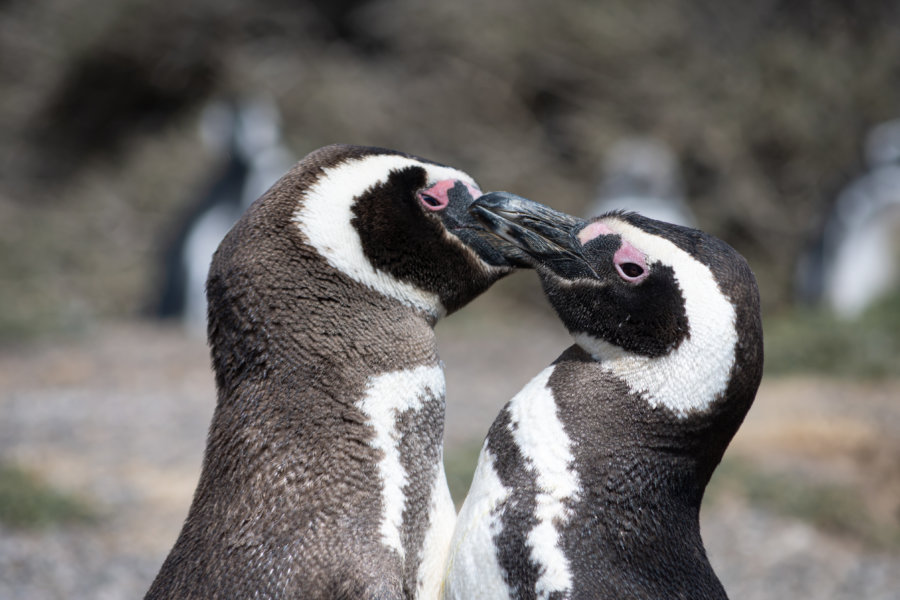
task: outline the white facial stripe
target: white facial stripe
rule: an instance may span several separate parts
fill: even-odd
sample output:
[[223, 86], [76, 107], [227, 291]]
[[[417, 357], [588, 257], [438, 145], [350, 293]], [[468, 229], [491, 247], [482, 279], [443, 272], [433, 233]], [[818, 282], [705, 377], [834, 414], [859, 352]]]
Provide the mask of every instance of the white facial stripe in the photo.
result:
[[443, 398], [445, 393], [445, 383], [443, 371], [439, 366], [421, 366], [413, 369], [392, 372], [369, 378], [363, 399], [359, 402], [359, 407], [369, 419], [369, 424], [375, 429], [375, 436], [370, 442], [373, 447], [383, 452], [384, 456], [377, 466], [382, 482], [383, 517], [380, 529], [383, 544], [397, 551], [402, 559], [404, 554], [400, 533], [405, 500], [403, 489], [407, 483], [407, 474], [402, 464], [399, 447], [400, 436], [396, 426], [398, 416], [408, 410], [420, 410], [426, 402]]
[[569, 439], [557, 414], [557, 406], [548, 382], [554, 370], [553, 366], [545, 369], [528, 383], [511, 401], [509, 409], [511, 420], [510, 428], [514, 440], [524, 457], [534, 467], [538, 489], [535, 514], [538, 524], [528, 533], [527, 542], [531, 549], [531, 559], [541, 568], [535, 591], [539, 598], [546, 598], [553, 592], [562, 592], [571, 588], [572, 576], [569, 564], [558, 543], [559, 535], [557, 524], [566, 521], [568, 517], [565, 501], [578, 499], [580, 487], [578, 475], [571, 466], [574, 460]]
[[721, 292], [710, 269], [666, 239], [651, 234], [617, 219], [606, 219], [607, 224], [627, 241], [646, 254], [650, 263], [658, 262], [672, 267], [683, 295], [690, 334], [675, 351], [659, 358], [650, 358], [630, 353], [616, 346], [583, 333], [575, 335], [576, 342], [600, 361], [603, 367], [626, 383], [632, 392], [642, 394], [653, 407], [665, 406], [681, 418], [692, 412], [706, 410], [726, 388], [734, 362], [737, 339], [735, 310], [728, 298]]
[[436, 468], [429, 511], [429, 524], [423, 542], [422, 555], [417, 574], [417, 598], [440, 598], [440, 590], [444, 574], [444, 570], [456, 521], [456, 512], [447, 483], [442, 456]]
[[436, 317], [442, 316], [446, 312], [437, 294], [416, 287], [373, 267], [364, 254], [358, 233], [351, 224], [353, 203], [356, 198], [374, 185], [386, 181], [390, 172], [412, 166], [426, 168], [429, 182], [447, 179], [459, 179], [475, 185], [470, 176], [455, 169], [422, 163], [410, 158], [394, 155], [374, 155], [342, 163], [326, 170], [324, 174], [306, 193], [293, 219], [309, 242], [332, 266], [357, 281], [379, 292]]
[[443, 593], [444, 600], [469, 600], [473, 598], [511, 598], [511, 591], [506, 583], [499, 562], [494, 539], [501, 531], [502, 523], [496, 509], [507, 500], [510, 492], [501, 482], [494, 466], [494, 459], [486, 444], [481, 451], [471, 486], [460, 512], [452, 539]]

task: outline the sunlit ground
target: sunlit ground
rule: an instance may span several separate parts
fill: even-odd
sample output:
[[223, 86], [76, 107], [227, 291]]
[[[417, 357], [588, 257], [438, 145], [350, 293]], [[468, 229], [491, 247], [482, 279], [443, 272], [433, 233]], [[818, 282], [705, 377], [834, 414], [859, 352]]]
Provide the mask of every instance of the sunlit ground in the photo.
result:
[[[0, 365], [0, 451], [3, 463], [0, 472], [0, 597], [90, 597], [103, 591], [113, 597], [137, 597], [143, 592], [178, 533], [197, 479], [208, 422], [215, 401], [204, 341], [184, 335], [178, 327], [146, 323], [119, 323], [64, 338], [46, 338], [2, 351]], [[886, 590], [900, 590], [900, 503], [900, 375], [891, 365], [897, 365], [897, 322], [888, 302], [865, 315], [858, 323], [836, 323], [815, 312], [774, 316], [767, 324], [767, 373], [755, 404], [711, 482], [702, 513], [703, 532], [713, 564], [733, 597], [756, 598], [785, 597], [779, 590], [798, 598], [886, 598]], [[455, 315], [437, 329], [448, 376], [448, 408], [445, 463], [451, 488], [458, 503], [464, 497], [483, 437], [499, 407], [570, 342], [560, 326], [540, 303], [524, 306], [498, 299], [478, 300], [466, 314]], [[805, 348], [819, 352], [788, 365]]]

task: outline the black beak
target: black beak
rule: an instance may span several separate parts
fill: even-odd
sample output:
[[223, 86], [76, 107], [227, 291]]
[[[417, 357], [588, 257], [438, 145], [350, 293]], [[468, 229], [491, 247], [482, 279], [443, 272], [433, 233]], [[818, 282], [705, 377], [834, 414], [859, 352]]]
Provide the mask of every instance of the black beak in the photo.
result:
[[597, 276], [582, 255], [582, 246], [576, 235], [588, 222], [507, 192], [493, 192], [477, 197], [468, 210], [479, 219], [485, 228], [508, 242], [521, 251], [529, 258], [533, 266], [544, 266], [569, 279]]

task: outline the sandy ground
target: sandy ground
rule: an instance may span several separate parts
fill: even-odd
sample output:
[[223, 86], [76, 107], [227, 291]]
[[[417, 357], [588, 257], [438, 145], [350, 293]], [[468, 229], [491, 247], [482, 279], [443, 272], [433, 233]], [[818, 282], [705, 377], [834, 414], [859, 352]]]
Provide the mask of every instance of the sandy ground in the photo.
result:
[[[214, 388], [205, 344], [175, 328], [146, 324], [106, 325], [80, 338], [0, 352], [0, 458], [33, 472], [55, 487], [85, 498], [101, 516], [97, 523], [24, 531], [0, 527], [0, 599], [120, 599], [142, 597], [179, 531], [198, 475], [206, 431], [214, 404]], [[765, 467], [821, 481], [863, 486], [873, 514], [897, 518], [900, 499], [900, 380], [864, 384], [806, 378], [765, 380], [756, 403], [729, 452], [749, 457]], [[703, 511], [703, 532], [711, 559], [731, 598], [900, 599], [900, 557], [895, 550], [877, 550], [859, 541], [824, 532], [803, 521], [769, 512], [736, 495], [726, 497]], [[498, 408], [569, 343], [559, 324], [537, 315], [500, 327], [479, 315], [439, 325], [438, 332], [448, 377], [447, 452], [482, 439]]]

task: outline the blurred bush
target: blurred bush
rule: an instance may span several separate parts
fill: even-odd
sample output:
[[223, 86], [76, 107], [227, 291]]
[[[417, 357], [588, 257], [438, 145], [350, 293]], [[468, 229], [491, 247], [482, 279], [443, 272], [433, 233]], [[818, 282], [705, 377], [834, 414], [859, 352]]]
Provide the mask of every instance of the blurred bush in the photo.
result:
[[13, 465], [0, 463], [0, 524], [17, 528], [39, 528], [63, 523], [67, 524], [76, 523], [88, 524], [96, 520], [97, 514], [85, 501], [49, 487], [31, 474]]
[[862, 3], [711, 0], [566, 2], [492, 0], [426, 4], [407, 0], [152, 2], [148, 0], [7, 0], [0, 5], [0, 316], [0, 338], [82, 326], [94, 319], [136, 315], [152, 295], [159, 250], [173, 222], [215, 161], [196, 136], [197, 115], [205, 100], [219, 96], [264, 93], [275, 99], [284, 114], [287, 140], [298, 156], [329, 142], [350, 142], [398, 148], [467, 169], [488, 189], [505, 188], [572, 212], [581, 212], [594, 196], [604, 150], [620, 136], [638, 134], [661, 137], [679, 155], [690, 204], [702, 227], [728, 240], [749, 258], [759, 278], [767, 309], [788, 304], [794, 267], [800, 250], [819, 229], [837, 190], [859, 169], [861, 137], [871, 124], [896, 116], [900, 103], [900, 4], [887, 0]]
[[900, 376], [900, 291], [875, 303], [856, 320], [841, 320], [825, 310], [803, 307], [798, 307], [774, 316], [766, 320], [765, 341], [766, 373], [774, 375], [799, 372], [825, 374], [833, 376], [876, 378]]
[[817, 482], [808, 473], [789, 471], [782, 472], [739, 455], [727, 455], [710, 480], [703, 506], [714, 505], [730, 495], [740, 497], [751, 504], [783, 515], [801, 519], [821, 529], [862, 543], [872, 548], [892, 550], [900, 549], [900, 530], [895, 514], [885, 518], [881, 515], [874, 515], [868, 506], [863, 492], [853, 485]]

